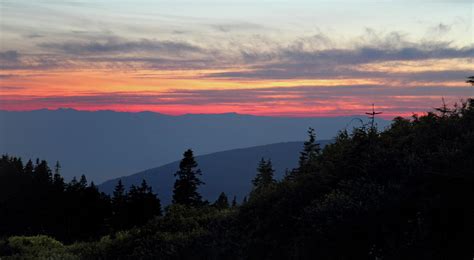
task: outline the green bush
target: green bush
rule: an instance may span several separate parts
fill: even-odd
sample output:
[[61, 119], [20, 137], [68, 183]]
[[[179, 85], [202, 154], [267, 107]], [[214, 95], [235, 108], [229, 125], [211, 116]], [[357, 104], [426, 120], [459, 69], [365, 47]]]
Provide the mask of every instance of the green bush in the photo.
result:
[[43, 235], [38, 235], [36, 236], [16, 236], [10, 237], [7, 241], [8, 248], [10, 247], [12, 255], [7, 257], [6, 259], [79, 259], [66, 251], [66, 247], [60, 242], [50, 237]]

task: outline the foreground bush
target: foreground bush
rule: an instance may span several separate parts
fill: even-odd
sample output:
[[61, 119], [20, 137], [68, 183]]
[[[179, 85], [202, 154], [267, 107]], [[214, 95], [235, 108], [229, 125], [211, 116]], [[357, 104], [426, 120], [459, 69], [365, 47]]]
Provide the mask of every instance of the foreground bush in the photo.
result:
[[73, 259], [80, 259], [67, 251], [65, 246], [60, 242], [50, 237], [42, 235], [36, 236], [15, 236], [8, 239], [4, 245], [4, 247], [8, 247], [11, 255], [6, 257], [5, 259]]

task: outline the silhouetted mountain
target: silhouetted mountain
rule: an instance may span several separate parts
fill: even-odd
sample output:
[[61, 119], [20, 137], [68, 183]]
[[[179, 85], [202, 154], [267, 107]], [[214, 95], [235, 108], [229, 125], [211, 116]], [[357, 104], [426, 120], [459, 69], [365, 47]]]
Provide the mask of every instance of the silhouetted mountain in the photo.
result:
[[[225, 192], [231, 199], [235, 195], [240, 200], [249, 193], [251, 186], [251, 181], [255, 176], [258, 163], [261, 158], [271, 159], [275, 170], [276, 170], [275, 177], [279, 179], [284, 175], [286, 169], [290, 170], [297, 166], [299, 154], [303, 146], [303, 142], [288, 142], [284, 143], [280, 143], [226, 151], [209, 154], [195, 157], [203, 174], [201, 178], [205, 183], [199, 190], [203, 198], [213, 202], [218, 196], [220, 192]], [[175, 179], [174, 174], [179, 169], [179, 161], [178, 161], [158, 167], [146, 170], [132, 175], [111, 180], [105, 182], [98, 186], [100, 190], [110, 194], [120, 178], [126, 187], [133, 185], [139, 185], [144, 178], [153, 188], [164, 204], [169, 204], [171, 200], [173, 187]], [[330, 142], [328, 141], [318, 141], [323, 146]]]
[[[59, 160], [63, 168], [63, 174], [66, 179], [84, 174], [91, 180], [98, 182], [124, 175], [144, 169], [171, 162], [180, 158], [184, 150], [192, 148], [197, 155], [233, 149], [287, 141], [296, 141], [304, 139], [308, 126], [315, 128], [319, 139], [330, 139], [335, 136], [338, 130], [360, 124], [351, 117], [319, 118], [300, 118], [266, 117], [235, 114], [220, 114], [171, 116], [150, 112], [130, 113], [107, 111], [86, 112], [69, 109], [60, 109], [56, 110], [42, 110], [23, 112], [0, 111], [0, 153], [6, 153], [24, 158], [42, 158], [49, 161]], [[379, 126], [386, 126], [389, 121], [379, 120]]]

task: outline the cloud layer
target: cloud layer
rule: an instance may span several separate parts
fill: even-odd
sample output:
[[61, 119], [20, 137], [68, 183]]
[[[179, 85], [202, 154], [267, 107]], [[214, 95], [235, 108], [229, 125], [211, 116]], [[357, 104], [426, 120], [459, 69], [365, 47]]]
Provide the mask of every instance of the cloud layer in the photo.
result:
[[230, 3], [218, 2], [190, 6], [180, 2], [139, 4], [125, 2], [113, 6], [105, 1], [97, 1], [74, 5], [46, 2], [31, 4], [22, 0], [4, 4], [5, 18], [1, 24], [2, 42], [0, 49], [0, 109], [22, 110], [27, 109], [69, 107], [83, 109], [149, 110], [179, 114], [187, 113], [228, 112], [291, 116], [348, 114], [361, 113], [374, 102], [389, 115], [423, 111], [438, 104], [442, 96], [449, 100], [459, 100], [472, 94], [463, 80], [473, 72], [474, 45], [471, 38], [472, 28], [470, 13], [466, 11], [464, 3], [446, 6], [425, 4], [421, 6], [414, 4], [410, 6], [389, 2], [374, 4], [345, 3], [342, 9], [340, 3], [311, 3], [280, 1], [271, 7], [260, 3]]

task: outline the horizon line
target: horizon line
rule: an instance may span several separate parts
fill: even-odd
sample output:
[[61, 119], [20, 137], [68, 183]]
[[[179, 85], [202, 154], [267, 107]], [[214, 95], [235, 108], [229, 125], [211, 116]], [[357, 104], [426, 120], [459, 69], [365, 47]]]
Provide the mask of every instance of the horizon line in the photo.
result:
[[[127, 111], [107, 109], [80, 109], [68, 107], [60, 107], [58, 108], [48, 108], [28, 109], [22, 110], [20, 109], [16, 110], [4, 109], [0, 108], [0, 112], [28, 112], [51, 111], [51, 112], [58, 111], [64, 111], [87, 112], [93, 113], [98, 112], [108, 112], [130, 114], [145, 114], [147, 113], [157, 115], [173, 117], [193, 116], [206, 115], [230, 115], [243, 116], [260, 117], [283, 118], [343, 118], [341, 117], [349, 118], [353, 118], [357, 117], [368, 118], [367, 115], [361, 114], [341, 114], [337, 115], [331, 114], [323, 115], [325, 114], [317, 115], [301, 115], [295, 114], [291, 115], [283, 114], [278, 115], [278, 114], [271, 115], [261, 114], [245, 114], [231, 111], [227, 112], [217, 113], [191, 113], [173, 114], [147, 110], [137, 111]], [[409, 114], [405, 115], [386, 114], [378, 117], [375, 119], [392, 120], [397, 117], [410, 117], [414, 115], [426, 114], [426, 111], [421, 113], [417, 112], [413, 112]]]

